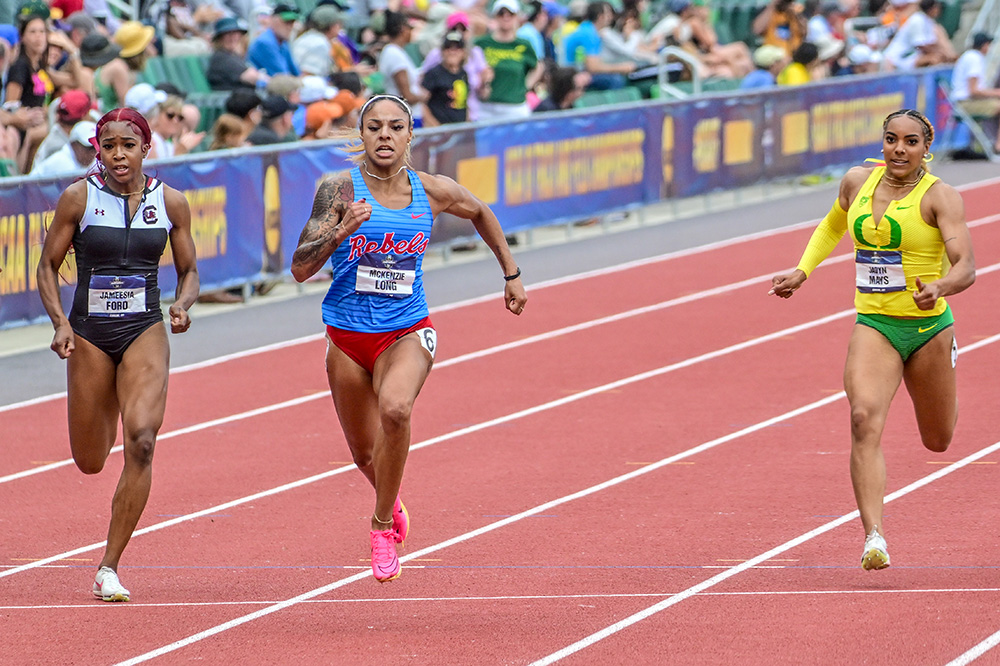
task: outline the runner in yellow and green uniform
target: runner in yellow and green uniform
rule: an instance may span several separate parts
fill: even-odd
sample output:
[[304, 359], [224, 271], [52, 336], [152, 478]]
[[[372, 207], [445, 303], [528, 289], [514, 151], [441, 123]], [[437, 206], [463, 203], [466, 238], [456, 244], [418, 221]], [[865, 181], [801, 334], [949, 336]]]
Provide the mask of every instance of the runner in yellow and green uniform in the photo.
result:
[[[771, 294], [788, 299], [849, 231], [855, 248], [857, 321], [848, 348], [844, 380], [851, 413], [851, 479], [866, 537], [861, 566], [867, 570], [886, 568], [890, 561], [884, 536], [883, 509], [886, 475], [881, 436], [891, 402], [903, 379], [912, 400], [923, 445], [931, 451], [942, 452], [950, 446], [957, 419], [955, 367], [957, 352], [951, 310], [943, 297], [966, 290], [975, 280], [973, 249], [959, 192], [926, 171], [935, 130], [918, 111], [906, 109], [890, 113], [883, 125], [883, 166], [851, 168], [841, 181], [838, 199], [812, 236], [795, 271], [772, 278]], [[945, 254], [952, 267], [946, 272], [942, 269]]]

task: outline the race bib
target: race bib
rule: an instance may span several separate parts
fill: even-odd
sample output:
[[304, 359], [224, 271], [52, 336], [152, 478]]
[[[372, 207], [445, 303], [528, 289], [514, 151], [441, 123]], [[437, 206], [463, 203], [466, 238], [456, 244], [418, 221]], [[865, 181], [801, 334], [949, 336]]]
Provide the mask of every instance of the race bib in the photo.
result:
[[906, 290], [906, 283], [903, 269], [901, 251], [888, 251], [856, 250], [856, 285], [859, 292], [864, 293], [885, 293]]
[[90, 281], [88, 291], [88, 312], [89, 316], [106, 317], [123, 317], [132, 316], [146, 312], [146, 281], [144, 276], [116, 276], [92, 275]]
[[413, 286], [416, 274], [416, 255], [402, 256], [391, 254], [365, 253], [360, 257], [356, 277], [355, 291], [359, 293], [391, 297], [407, 297], [413, 294]]

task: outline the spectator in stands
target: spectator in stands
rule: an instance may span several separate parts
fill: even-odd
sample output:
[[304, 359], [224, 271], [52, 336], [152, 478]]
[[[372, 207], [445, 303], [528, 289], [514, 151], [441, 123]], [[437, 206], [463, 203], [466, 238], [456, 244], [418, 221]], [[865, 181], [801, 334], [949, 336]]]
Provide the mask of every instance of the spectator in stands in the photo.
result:
[[335, 102], [331, 100], [320, 100], [308, 105], [306, 109], [306, 130], [302, 140], [321, 140], [335, 137], [338, 129], [343, 126], [344, 110]]
[[560, 34], [569, 14], [569, 8], [555, 0], [544, 0], [543, 5], [549, 18], [546, 28], [542, 32], [544, 47], [544, 60], [553, 63], [557, 63], [560, 57], [560, 51], [561, 43], [557, 46], [555, 39]]
[[155, 30], [136, 21], [123, 22], [114, 35], [111, 41], [120, 48], [117, 56], [95, 70], [94, 77], [95, 91], [101, 107], [105, 111], [125, 105], [125, 93], [138, 82], [140, 76], [145, 69], [150, 55], [155, 55], [153, 44]]
[[67, 35], [72, 43], [79, 49], [82, 45], [83, 39], [92, 33], [98, 32], [98, 24], [92, 17], [83, 12], [76, 12], [64, 20]]
[[577, 100], [582, 96], [588, 85], [590, 76], [586, 71], [579, 71], [572, 67], [561, 67], [555, 66], [549, 76], [548, 95], [534, 108], [533, 113], [560, 110], [571, 109]]
[[641, 18], [638, 6], [632, 5], [625, 8], [616, 18], [613, 23], [604, 27], [599, 31], [602, 47], [602, 59], [607, 63], [635, 63], [638, 67], [655, 65], [658, 60], [657, 47], [648, 41], [646, 32], [642, 29]]
[[725, 78], [742, 78], [753, 70], [751, 54], [744, 42], [735, 42], [728, 44], [720, 44], [708, 14], [708, 9], [703, 0], [671, 0], [672, 10], [682, 19], [672, 35], [676, 44], [696, 57], [703, 66], [702, 75], [707, 77], [714, 76]]
[[481, 48], [493, 73], [489, 97], [480, 104], [479, 120], [490, 120], [528, 117], [531, 111], [527, 101], [527, 91], [533, 88], [544, 72], [544, 67], [538, 60], [529, 42], [515, 36], [519, 25], [520, 6], [518, 0], [495, 0], [491, 12], [493, 23], [492, 32], [476, 39], [475, 44]]
[[125, 96], [125, 101], [124, 106], [138, 110], [144, 116], [148, 118], [153, 114], [157, 107], [167, 99], [168, 95], [165, 91], [158, 90], [148, 83], [144, 82], [140, 82], [129, 89]]
[[246, 138], [248, 143], [255, 146], [276, 144], [297, 141], [297, 136], [293, 129], [292, 114], [295, 108], [285, 97], [269, 96], [261, 103], [261, 121]]
[[235, 115], [228, 113], [223, 113], [216, 120], [211, 131], [212, 138], [208, 150], [243, 147], [248, 145], [246, 141], [247, 132], [242, 119]]
[[343, 115], [340, 120], [339, 124], [349, 127], [356, 127], [360, 110], [364, 104], [364, 100], [356, 95], [350, 90], [342, 87], [332, 101], [338, 105], [343, 111]]
[[262, 115], [261, 108], [262, 99], [254, 90], [237, 89], [231, 92], [224, 105], [225, 112], [239, 118], [244, 126], [244, 138], [261, 122]]
[[785, 86], [791, 86], [802, 85], [811, 81], [811, 71], [818, 60], [819, 52], [817, 46], [810, 42], [802, 42], [792, 55], [791, 61], [780, 73], [777, 78], [778, 85]]
[[270, 27], [259, 34], [250, 44], [248, 51], [248, 62], [254, 67], [272, 76], [283, 73], [297, 76], [301, 73], [292, 56], [289, 42], [299, 15], [297, 8], [290, 4], [280, 3], [274, 7], [270, 22]]
[[329, 84], [327, 79], [320, 76], [302, 76], [300, 86], [297, 90], [298, 96], [296, 103], [307, 106], [319, 101], [325, 101], [330, 100], [338, 93], [338, 89]]
[[828, 35], [815, 42], [817, 49], [817, 59], [811, 68], [810, 75], [810, 81], [816, 81], [827, 78], [841, 67], [841, 59], [844, 54], [844, 42], [832, 36]]
[[61, 18], [65, 19], [83, 12], [84, 6], [83, 0], [48, 0], [50, 9], [57, 10], [61, 14]]
[[[94, 97], [100, 108], [105, 108], [109, 102], [118, 107], [118, 96], [113, 85], [105, 85], [101, 83], [102, 77], [119, 77], [127, 84], [122, 93], [127, 92], [128, 66], [120, 57], [120, 46], [109, 41], [107, 37], [99, 32], [95, 31], [84, 38], [80, 46], [81, 66], [81, 87]], [[106, 73], [103, 68], [117, 59], [117, 64], [110, 66], [111, 74]], [[100, 97], [102, 92], [107, 95], [108, 99]], [[118, 73], [114, 74], [116, 68]]]
[[[18, 17], [19, 43], [18, 55], [8, 70], [4, 94], [4, 109], [10, 113], [9, 122], [18, 129], [20, 145], [17, 157], [17, 168], [20, 173], [29, 173], [36, 152], [49, 130], [46, 115], [46, 109], [58, 87], [74, 87], [80, 66], [79, 54], [69, 41], [65, 34], [56, 32], [49, 36], [46, 21], [41, 15], [29, 13]], [[54, 41], [71, 51], [71, 73], [55, 72], [50, 70], [47, 59], [50, 41]]]
[[327, 78], [335, 69], [333, 58], [333, 45], [343, 28], [343, 14], [335, 5], [318, 5], [308, 16], [305, 31], [292, 41], [291, 48], [292, 55], [302, 75], [315, 75]]
[[[806, 40], [819, 44], [825, 39], [833, 38], [843, 40], [845, 35], [844, 30], [844, 23], [845, 11], [839, 0], [823, 0], [807, 20], [807, 27]], [[806, 6], [815, 7], [816, 0], [811, 0]], [[808, 8], [804, 13], [809, 14]]]
[[165, 159], [189, 153], [195, 150], [201, 143], [204, 138], [205, 132], [191, 132], [186, 126], [184, 121], [183, 110], [184, 103], [182, 98], [174, 95], [168, 95], [166, 99], [156, 107], [152, 114], [147, 115], [152, 133], [151, 149], [148, 158], [153, 159]]
[[634, 61], [609, 63], [603, 54], [601, 31], [611, 25], [614, 20], [614, 11], [610, 3], [605, 0], [597, 0], [588, 4], [586, 17], [576, 30], [566, 37], [564, 45], [568, 62], [575, 64], [578, 69], [585, 70], [591, 74], [592, 79], [589, 89], [596, 90], [620, 89], [627, 84], [626, 75], [636, 70], [637, 66]]
[[277, 96], [282, 97], [288, 101], [293, 108], [293, 128], [297, 136], [302, 136], [305, 131], [305, 106], [301, 104], [300, 93], [303, 78], [286, 74], [278, 74], [271, 78], [264, 90], [264, 97]]
[[776, 78], [789, 62], [789, 58], [784, 49], [773, 45], [763, 45], [754, 50], [753, 59], [756, 69], [743, 78], [740, 85], [741, 90], [765, 88], [777, 85]]
[[784, 49], [790, 57], [804, 40], [807, 32], [806, 22], [800, 11], [799, 5], [793, 0], [771, 0], [755, 18], [752, 23], [752, 30], [754, 34], [760, 36], [764, 44], [775, 45]]
[[546, 58], [545, 47], [545, 39], [544, 35], [550, 21], [547, 5], [539, 0], [533, 0], [526, 5], [526, 19], [516, 33], [518, 37], [527, 41], [532, 45], [539, 63]]
[[876, 51], [866, 44], [854, 44], [848, 51], [847, 56], [847, 64], [834, 72], [835, 76], [874, 73], [879, 71], [882, 60], [882, 54]]
[[247, 29], [245, 21], [227, 16], [216, 21], [212, 40], [213, 50], [207, 65], [206, 77], [212, 89], [222, 91], [244, 88], [252, 89], [267, 83], [269, 77], [267, 73], [250, 65], [246, 58], [246, 43]]
[[935, 0], [893, 0], [901, 23], [900, 27], [884, 51], [884, 62], [888, 70], [910, 71], [922, 67], [940, 64], [948, 61], [948, 48], [941, 44], [935, 20], [930, 14], [937, 15], [940, 11], [940, 4]]
[[94, 106], [93, 100], [85, 91], [77, 89], [72, 89], [63, 93], [54, 103], [54, 121], [51, 128], [39, 147], [35, 157], [36, 162], [43, 160], [59, 150], [68, 143], [70, 132], [77, 123], [87, 118]]
[[210, 53], [211, 49], [209, 41], [195, 17], [196, 7], [194, 0], [167, 0], [165, 7], [158, 18], [156, 25], [161, 36], [164, 56], [171, 57], [193, 55], [206, 55]]
[[415, 128], [421, 127], [423, 120], [423, 103], [428, 99], [428, 93], [420, 85], [419, 69], [405, 49], [406, 45], [410, 43], [412, 36], [412, 26], [408, 17], [400, 12], [388, 11], [385, 15], [385, 32], [388, 42], [383, 47], [378, 57], [378, 69], [385, 79], [385, 92], [403, 99], [410, 105]]
[[981, 32], [974, 35], [971, 47], [959, 57], [952, 72], [951, 81], [951, 100], [975, 119], [990, 119], [995, 138], [994, 152], [1000, 152], [1000, 132], [997, 131], [996, 122], [1000, 116], [1000, 88], [986, 86], [986, 54], [994, 40], [993, 35]]
[[82, 175], [94, 164], [96, 153], [96, 147], [89, 141], [95, 135], [96, 124], [88, 120], [76, 122], [69, 133], [67, 142], [56, 151], [44, 159], [36, 163], [31, 172], [32, 176], [50, 177], [74, 175]]
[[[469, 26], [469, 18], [465, 12], [452, 12], [445, 21], [449, 33], [458, 32], [462, 34], [466, 44], [466, 56], [463, 66], [467, 76], [470, 90], [474, 91], [486, 89], [492, 84], [493, 72], [487, 63], [482, 47], [470, 43], [472, 36]], [[480, 119], [479, 111], [481, 104], [479, 94], [469, 94], [467, 101], [467, 121], [474, 122]], [[435, 47], [426, 56], [421, 66], [421, 71], [423, 75], [441, 62], [441, 47]]]
[[467, 51], [464, 33], [457, 31], [446, 33], [441, 46], [441, 62], [426, 72], [422, 79], [422, 86], [430, 93], [426, 104], [425, 125], [430, 126], [468, 121], [467, 101], [470, 96], [477, 94], [484, 98], [489, 96], [489, 86], [475, 90], [470, 90], [468, 76], [463, 66], [467, 57]]

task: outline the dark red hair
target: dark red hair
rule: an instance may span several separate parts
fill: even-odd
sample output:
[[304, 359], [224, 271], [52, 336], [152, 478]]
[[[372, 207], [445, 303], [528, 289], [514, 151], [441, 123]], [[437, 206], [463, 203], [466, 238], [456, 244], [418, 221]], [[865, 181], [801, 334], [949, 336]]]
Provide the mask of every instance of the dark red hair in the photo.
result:
[[83, 177], [88, 177], [94, 173], [98, 173], [104, 169], [100, 159], [100, 143], [99, 138], [105, 125], [110, 122], [123, 122], [130, 125], [135, 133], [141, 137], [143, 150], [148, 149], [151, 144], [152, 133], [147, 120], [141, 113], [132, 108], [124, 107], [111, 110], [101, 117], [96, 124], [95, 135], [89, 140], [97, 152], [96, 158], [95, 169], [87, 172]]
[[95, 148], [99, 151], [99, 140], [103, 127], [110, 122], [124, 122], [131, 125], [136, 132], [142, 139], [142, 145], [144, 149], [151, 144], [152, 133], [147, 120], [140, 112], [132, 108], [123, 107], [114, 109], [106, 113], [96, 124], [95, 138], [91, 142], [95, 144]]

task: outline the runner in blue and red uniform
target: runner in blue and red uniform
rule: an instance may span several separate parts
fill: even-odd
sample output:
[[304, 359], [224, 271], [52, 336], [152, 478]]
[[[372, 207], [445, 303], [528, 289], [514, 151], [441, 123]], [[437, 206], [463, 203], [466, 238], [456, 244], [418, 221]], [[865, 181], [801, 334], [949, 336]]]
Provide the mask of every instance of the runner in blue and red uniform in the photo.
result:
[[[142, 163], [150, 148], [151, 132], [146, 119], [136, 110], [123, 108], [110, 111], [97, 122], [94, 142], [98, 150], [98, 172], [70, 185], [59, 198], [37, 271], [39, 294], [56, 331], [50, 348], [67, 361], [69, 441], [76, 466], [87, 475], [101, 472], [115, 441], [119, 416], [123, 432], [124, 466], [114, 498], [106, 548], [93, 584], [93, 594], [105, 601], [130, 601], [130, 594], [116, 575], [119, 561], [145, 506], [150, 491], [153, 450], [164, 415], [169, 367], [169, 347], [161, 310], [157, 278], [159, 261], [169, 239], [178, 282], [177, 298], [168, 310], [172, 333], [182, 333], [191, 326], [187, 310], [198, 297], [199, 284], [188, 202], [180, 192], [143, 173]], [[59, 291], [59, 271], [72, 244], [75, 253], [78, 278], [70, 316], [64, 314]]]
[[376, 499], [370, 534], [373, 576], [382, 583], [400, 576], [400, 566], [394, 544], [403, 542], [409, 530], [409, 517], [398, 495], [410, 442], [410, 420], [413, 404], [432, 367], [437, 341], [423, 290], [422, 263], [434, 218], [443, 211], [470, 220], [497, 258], [505, 281], [505, 307], [516, 316], [522, 314], [527, 298], [501, 226], [489, 207], [452, 179], [407, 168], [413, 121], [409, 105], [395, 96], [381, 95], [371, 98], [359, 113], [360, 144], [355, 147], [357, 167], [319, 184], [310, 218], [302, 232], [290, 269], [300, 283], [317, 273], [330, 258], [334, 279], [322, 307], [328, 337], [327, 372], [335, 407], [356, 465], [376, 489]]

